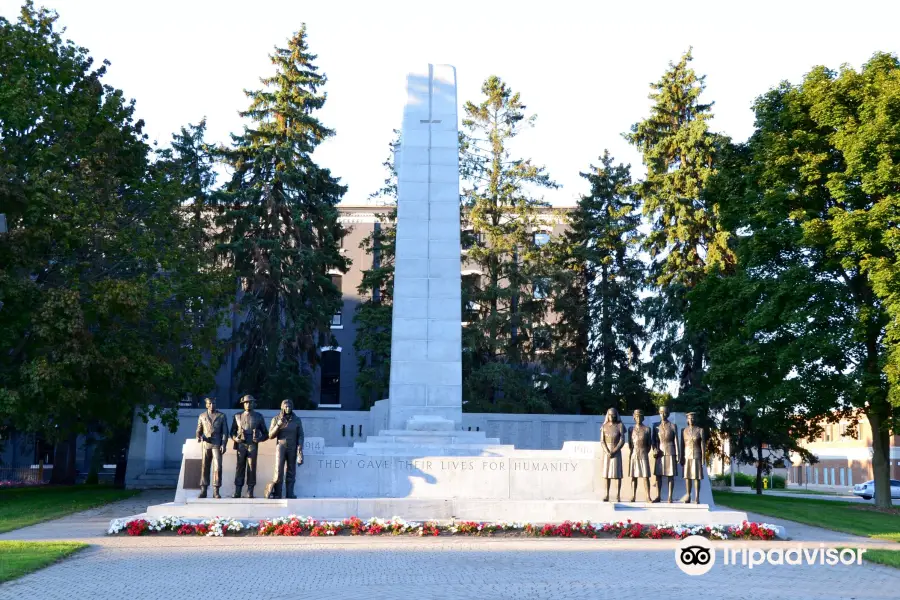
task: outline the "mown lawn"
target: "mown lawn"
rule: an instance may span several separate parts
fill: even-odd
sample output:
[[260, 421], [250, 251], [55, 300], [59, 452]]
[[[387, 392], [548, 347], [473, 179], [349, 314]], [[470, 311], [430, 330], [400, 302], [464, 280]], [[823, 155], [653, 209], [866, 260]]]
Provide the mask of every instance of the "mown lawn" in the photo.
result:
[[131, 497], [137, 494], [139, 490], [123, 490], [104, 485], [76, 485], [74, 486], [47, 486], [5, 489], [0, 490], [0, 534], [9, 531], [48, 520], [57, 518]]
[[851, 534], [900, 542], [900, 510], [896, 509], [886, 512], [877, 510], [869, 504], [776, 496], [772, 496], [714, 491], [714, 500], [719, 505], [726, 506], [736, 509], [789, 520]]
[[801, 488], [793, 488], [789, 489], [778, 489], [774, 491], [781, 492], [792, 493], [809, 495], [832, 496], [836, 496], [841, 495], [836, 492], [823, 491], [817, 490], [808, 490]]
[[863, 559], [875, 563], [893, 567], [896, 568], [900, 568], [900, 551], [877, 549], [867, 549], [863, 555]]
[[76, 542], [40, 542], [0, 541], [0, 583], [14, 579], [50, 565], [87, 547], [87, 544]]

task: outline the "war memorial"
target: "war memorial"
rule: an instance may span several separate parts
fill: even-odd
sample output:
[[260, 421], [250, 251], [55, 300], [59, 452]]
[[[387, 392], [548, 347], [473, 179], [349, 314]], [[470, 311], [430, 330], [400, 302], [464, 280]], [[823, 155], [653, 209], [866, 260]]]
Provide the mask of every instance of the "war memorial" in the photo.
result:
[[[715, 508], [702, 459], [706, 437], [686, 416], [661, 407], [659, 415], [622, 416], [612, 408], [585, 441], [565, 440], [554, 449], [528, 449], [505, 443], [478, 427], [463, 428], [461, 348], [460, 247], [457, 101], [455, 68], [448, 65], [432, 65], [408, 75], [398, 166], [398, 208], [392, 348], [389, 398], [376, 404], [367, 423], [367, 431], [378, 430], [348, 446], [327, 446], [324, 436], [304, 435], [301, 417], [286, 405], [269, 419], [253, 410], [253, 398], [243, 398], [245, 411], [230, 418], [212, 406], [198, 416], [196, 438], [184, 440], [176, 494], [172, 502], [150, 506], [143, 516], [154, 518], [166, 515], [190, 519], [221, 517], [252, 520], [297, 515], [328, 519], [398, 516], [415, 520], [497, 520], [548, 523], [579, 519], [597, 521], [671, 522], [695, 525], [733, 525], [746, 520], [746, 513]], [[139, 439], [145, 446], [131, 453], [144, 460], [156, 441]]]

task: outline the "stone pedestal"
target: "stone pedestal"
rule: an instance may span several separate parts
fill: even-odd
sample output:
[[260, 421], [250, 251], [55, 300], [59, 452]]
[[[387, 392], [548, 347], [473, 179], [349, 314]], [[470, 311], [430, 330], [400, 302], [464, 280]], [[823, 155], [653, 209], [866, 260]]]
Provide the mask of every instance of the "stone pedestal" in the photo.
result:
[[[601, 477], [601, 456], [597, 442], [567, 442], [560, 451], [520, 450], [485, 437], [482, 432], [455, 431], [451, 437], [435, 432], [388, 431], [352, 448], [323, 448], [316, 452], [317, 440], [307, 440], [304, 464], [297, 467], [296, 496], [304, 498], [379, 498], [544, 501], [600, 501], [605, 494], [606, 480]], [[184, 446], [184, 458], [175, 499], [176, 504], [194, 501], [199, 494], [200, 444], [190, 439]], [[259, 445], [256, 493], [261, 496], [265, 484], [273, 479], [275, 443], [266, 442]], [[221, 495], [229, 497], [233, 494], [237, 454], [230, 449], [224, 456]], [[622, 478], [622, 493], [617, 497], [617, 479], [612, 482], [610, 500], [644, 503], [648, 500], [640, 487], [636, 498], [632, 497], [632, 478]], [[709, 480], [704, 478], [701, 485], [701, 504], [692, 506], [711, 507], [713, 503]], [[685, 494], [684, 479], [676, 476], [675, 501]], [[651, 499], [658, 497], [655, 479], [651, 478]]]
[[[616, 502], [616, 482], [612, 486], [611, 502], [601, 502], [607, 483], [601, 476], [601, 455], [598, 442], [567, 442], [560, 451], [520, 450], [485, 437], [483, 432], [442, 432], [387, 430], [354, 448], [322, 448], [318, 439], [307, 440], [304, 464], [297, 469], [296, 500], [231, 499], [236, 458], [233, 450], [224, 457], [222, 499], [198, 499], [200, 445], [191, 440], [184, 444], [185, 456], [174, 502], [148, 507], [147, 516], [157, 517], [167, 515], [194, 518], [220, 516], [252, 520], [297, 514], [322, 519], [359, 518], [400, 516], [409, 520], [498, 520], [540, 522], [557, 522], [565, 520], [590, 520], [598, 523], [630, 520], [646, 524], [664, 522], [703, 525], [741, 524], [747, 513], [714, 509], [709, 479], [702, 480], [700, 504], [648, 503], [641, 489], [637, 498], [632, 497], [632, 479], [622, 478], [622, 502]], [[259, 445], [257, 494], [272, 477], [275, 444], [269, 442]], [[677, 477], [675, 499], [680, 499], [685, 489], [683, 478]], [[650, 495], [656, 498], [655, 484]]]

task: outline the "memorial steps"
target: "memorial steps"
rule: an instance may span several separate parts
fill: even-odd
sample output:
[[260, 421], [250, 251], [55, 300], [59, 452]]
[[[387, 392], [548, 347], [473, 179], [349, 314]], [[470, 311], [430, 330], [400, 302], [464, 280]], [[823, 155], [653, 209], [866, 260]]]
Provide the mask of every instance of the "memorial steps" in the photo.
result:
[[457, 430], [432, 431], [422, 430], [397, 429], [380, 431], [376, 436], [367, 436], [366, 442], [355, 442], [350, 452], [363, 455], [378, 454], [396, 456], [411, 455], [434, 456], [504, 456], [514, 452], [515, 446], [500, 444], [499, 438], [487, 438], [484, 432]]

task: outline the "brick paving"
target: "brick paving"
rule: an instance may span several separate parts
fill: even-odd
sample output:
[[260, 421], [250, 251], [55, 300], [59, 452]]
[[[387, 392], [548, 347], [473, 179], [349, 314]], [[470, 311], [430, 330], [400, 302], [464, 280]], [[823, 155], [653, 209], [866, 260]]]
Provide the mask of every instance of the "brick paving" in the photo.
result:
[[[109, 518], [142, 512], [146, 505], [166, 500], [159, 492], [148, 492], [138, 498], [2, 535], [6, 539], [82, 539], [92, 544], [89, 549], [61, 563], [0, 586], [0, 600], [105, 598], [140, 599], [236, 598], [381, 600], [386, 599], [588, 599], [657, 597], [668, 600], [700, 597], [761, 600], [767, 598], [815, 599], [844, 598], [898, 598], [900, 570], [865, 563], [860, 566], [763, 566], [750, 569], [719, 564], [703, 577], [689, 577], [677, 569], [674, 562], [675, 542], [642, 540], [415, 538], [255, 538], [103, 537]], [[810, 547], [820, 544], [855, 546], [858, 538], [784, 522], [792, 536]], [[751, 543], [745, 545], [770, 548], [791, 545], [795, 542]]]

